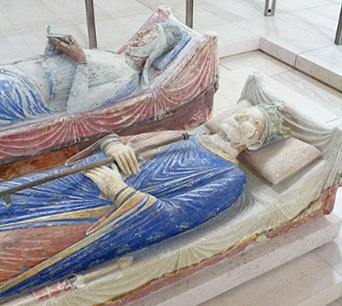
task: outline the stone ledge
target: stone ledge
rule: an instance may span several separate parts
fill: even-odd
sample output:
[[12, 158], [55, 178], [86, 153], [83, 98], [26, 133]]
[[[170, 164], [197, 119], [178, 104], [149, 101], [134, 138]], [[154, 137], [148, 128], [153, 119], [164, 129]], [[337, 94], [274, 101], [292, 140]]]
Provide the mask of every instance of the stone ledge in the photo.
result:
[[[341, 220], [333, 214], [319, 218], [287, 233], [269, 240], [263, 241], [249, 247], [242, 252], [229, 258], [227, 258], [214, 265], [205, 268], [175, 283], [149, 295], [135, 302], [129, 304], [129, 306], [165, 306], [182, 305], [193, 306], [198, 305], [244, 283], [300, 256], [315, 249], [316, 248], [327, 243], [337, 237], [339, 233], [341, 224]], [[317, 292], [317, 295], [321, 295], [328, 299], [327, 303], [332, 302], [340, 296], [336, 295], [342, 287], [342, 276], [340, 276], [338, 282], [329, 298], [325, 292]], [[324, 291], [331, 291], [331, 288], [325, 288]], [[302, 300], [303, 305], [306, 305], [305, 300]], [[335, 290], [337, 285], [339, 290]]]

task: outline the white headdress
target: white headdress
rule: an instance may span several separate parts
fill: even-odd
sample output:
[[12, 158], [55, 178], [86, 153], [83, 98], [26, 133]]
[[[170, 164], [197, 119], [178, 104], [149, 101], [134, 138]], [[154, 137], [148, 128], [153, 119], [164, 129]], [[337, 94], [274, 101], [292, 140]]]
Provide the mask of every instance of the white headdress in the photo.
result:
[[183, 32], [180, 28], [173, 23], [168, 20], [164, 20], [159, 23], [154, 24], [158, 27], [158, 33], [156, 38], [142, 46], [136, 47], [132, 46], [128, 46], [126, 52], [132, 56], [143, 57], [147, 57], [142, 74], [142, 78], [141, 82], [143, 87], [147, 87], [149, 84], [148, 72], [154, 61], [158, 59], [162, 55], [169, 51], [177, 43], [182, 39]]

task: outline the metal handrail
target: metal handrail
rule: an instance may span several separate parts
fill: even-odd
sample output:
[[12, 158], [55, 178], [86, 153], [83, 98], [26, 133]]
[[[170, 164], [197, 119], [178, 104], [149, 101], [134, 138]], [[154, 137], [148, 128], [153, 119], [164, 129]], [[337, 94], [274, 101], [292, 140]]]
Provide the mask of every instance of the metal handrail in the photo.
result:
[[[90, 49], [97, 48], [97, 40], [96, 35], [95, 22], [94, 7], [93, 0], [85, 0], [86, 13], [87, 17], [87, 25], [88, 31], [89, 45]], [[186, 0], [186, 25], [191, 28], [193, 28], [194, 14], [194, 0]], [[270, 0], [266, 0], [265, 7], [265, 16], [272, 16], [274, 15], [275, 7], [276, 0]]]
[[186, 3], [186, 25], [191, 28], [193, 28], [193, 24], [194, 6], [194, 0], [187, 0]]
[[94, 9], [93, 0], [85, 0], [86, 13], [87, 17], [88, 39], [89, 37], [89, 48], [92, 49], [97, 48], [97, 42], [95, 24], [95, 20]]
[[[97, 48], [97, 40], [95, 24], [95, 20], [94, 7], [93, 0], [85, 0], [86, 13], [87, 21], [88, 36], [89, 42], [89, 48], [92, 49]], [[194, 4], [194, 0], [187, 0], [186, 3], [186, 25], [191, 28], [193, 28], [193, 24]]]
[[[86, 13], [87, 17], [88, 36], [89, 40], [89, 45], [90, 49], [97, 48], [97, 42], [95, 24], [95, 20], [93, 0], [85, 0]], [[193, 28], [194, 14], [194, 0], [186, 0], [186, 25], [191, 28]], [[274, 16], [275, 12], [276, 4], [276, 0], [265, 0], [265, 4], [264, 15], [267, 16]], [[340, 45], [342, 44], [342, 4], [341, 8], [337, 28], [335, 39], [335, 44]]]
[[276, 2], [276, 0], [266, 0], [265, 3], [264, 16], [269, 16], [267, 17], [274, 16], [275, 12]]
[[342, 44], [342, 3], [341, 6], [339, 18], [337, 28], [335, 39], [335, 44], [340, 45]]

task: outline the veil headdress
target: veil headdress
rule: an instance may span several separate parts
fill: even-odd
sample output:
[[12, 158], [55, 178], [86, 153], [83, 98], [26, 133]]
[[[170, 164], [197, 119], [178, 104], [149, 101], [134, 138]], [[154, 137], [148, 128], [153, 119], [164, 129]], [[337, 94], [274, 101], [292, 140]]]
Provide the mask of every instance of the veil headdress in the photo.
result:
[[158, 30], [157, 37], [149, 41], [145, 44], [137, 47], [133, 46], [128, 46], [126, 51], [129, 55], [139, 57], [146, 57], [147, 59], [142, 72], [141, 84], [143, 88], [149, 86], [149, 81], [148, 72], [154, 61], [158, 59], [162, 55], [167, 52], [179, 42], [182, 38], [184, 32], [180, 28], [170, 21], [164, 20], [159, 23], [154, 24]]

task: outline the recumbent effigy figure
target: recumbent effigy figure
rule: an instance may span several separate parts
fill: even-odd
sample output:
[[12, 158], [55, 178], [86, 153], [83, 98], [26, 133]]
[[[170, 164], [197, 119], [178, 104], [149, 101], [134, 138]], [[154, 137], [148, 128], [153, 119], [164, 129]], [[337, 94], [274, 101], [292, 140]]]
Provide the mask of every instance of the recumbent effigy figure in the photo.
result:
[[87, 50], [83, 50], [72, 36], [67, 35], [61, 40], [48, 35], [48, 45], [43, 56], [31, 59], [17, 61], [0, 66], [0, 126], [8, 125], [17, 122], [65, 111], [70, 114], [88, 111], [114, 102], [130, 94], [140, 86], [145, 89], [149, 84], [148, 70], [159, 57], [174, 49], [174, 57], [190, 39], [186, 31], [169, 20], [164, 20], [141, 31], [123, 54], [117, 54], [110, 52]]
[[[233, 206], [245, 186], [246, 178], [237, 165], [236, 156], [245, 150], [255, 150], [276, 137], [288, 136], [290, 131], [282, 125], [281, 105], [261, 105], [247, 109], [230, 117], [228, 121], [220, 126], [218, 133], [214, 135], [201, 134], [193, 135], [189, 140], [176, 143], [157, 153], [140, 167], [131, 147], [122, 144], [117, 136], [109, 136], [102, 141], [100, 146], [107, 156], [113, 156], [122, 173], [129, 176], [124, 180], [114, 163], [111, 168], [104, 166], [13, 194], [12, 203], [9, 207], [4, 203], [0, 204], [1, 228], [2, 234], [8, 234], [3, 241], [9, 250], [14, 243], [20, 250], [20, 242], [33, 235], [49, 246], [40, 244], [41, 253], [35, 242], [35, 251], [29, 253], [30, 261], [26, 260], [27, 244], [21, 253], [22, 259], [19, 266], [17, 260], [6, 261], [5, 267], [1, 265], [0, 282], [4, 282], [0, 288], [0, 295], [3, 300], [87, 269], [105, 261], [110, 260], [149, 246], [199, 226]], [[40, 174], [27, 178], [22, 178], [15, 181], [1, 184], [2, 189], [6, 188], [46, 175]], [[87, 162], [103, 158], [104, 154], [100, 153], [89, 158]], [[65, 244], [53, 255], [52, 245]], [[41, 229], [48, 226], [49, 232]], [[42, 260], [43, 253], [47, 260]], [[101, 192], [106, 198], [100, 197]]]

